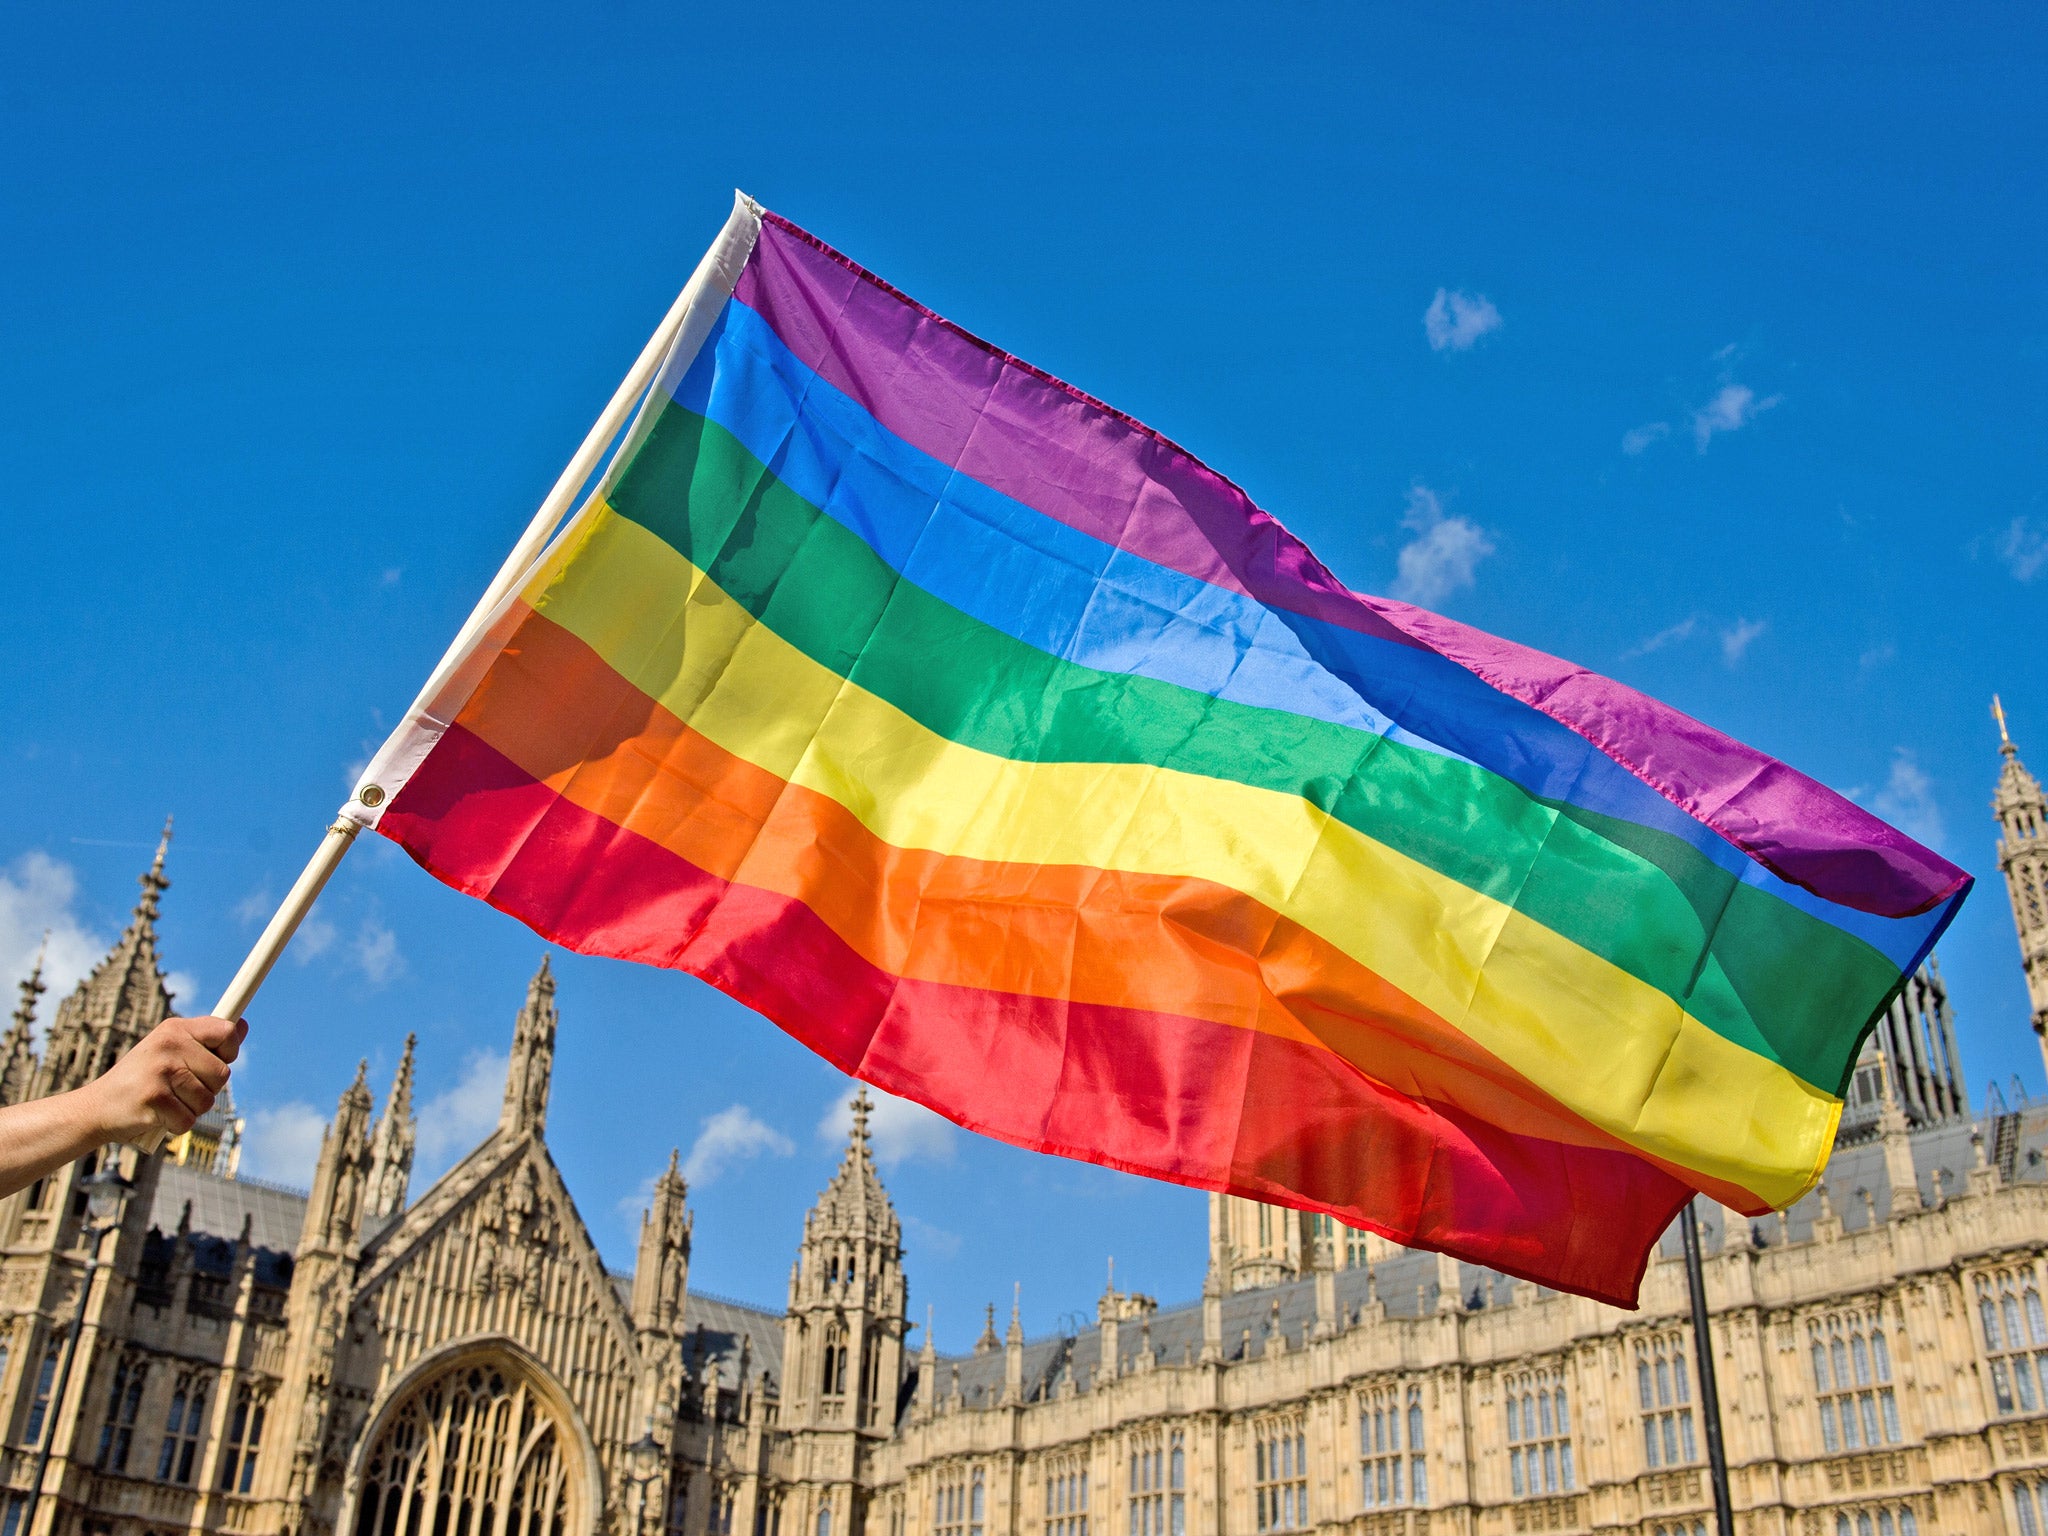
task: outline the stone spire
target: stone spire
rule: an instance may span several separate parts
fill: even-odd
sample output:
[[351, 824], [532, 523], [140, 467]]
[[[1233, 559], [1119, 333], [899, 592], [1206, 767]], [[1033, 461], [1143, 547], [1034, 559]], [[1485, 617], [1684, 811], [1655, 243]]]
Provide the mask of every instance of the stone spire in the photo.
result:
[[41, 976], [48, 937], [46, 930], [43, 947], [39, 949], [31, 970], [19, 985], [20, 998], [10, 1028], [0, 1042], [0, 1104], [17, 1104], [29, 1096], [37, 1064], [33, 1044], [33, 1028], [39, 996], [47, 990]]
[[545, 955], [529, 985], [527, 997], [516, 1020], [499, 1129], [509, 1135], [528, 1133], [538, 1136], [544, 1131], [558, 1018], [555, 1000], [556, 987], [549, 958]]
[[2030, 1004], [2032, 1025], [2048, 1063], [2048, 797], [2020, 760], [2009, 734], [2002, 706], [1994, 696], [1993, 711], [2000, 730], [2002, 766], [1992, 805], [2001, 829], [1997, 849], [2015, 921]]
[[383, 1114], [376, 1123], [370, 1137], [371, 1161], [364, 1215], [370, 1220], [395, 1216], [406, 1207], [417, 1132], [412, 1107], [416, 1035], [408, 1033]]
[[1021, 1323], [1021, 1282], [1014, 1282], [1013, 1287], [1013, 1305], [1008, 1328], [1004, 1338], [1005, 1362], [1004, 1402], [1012, 1404], [1021, 1403], [1023, 1396], [1023, 1375], [1024, 1335]]
[[67, 1091], [94, 1079], [168, 1015], [172, 1007], [158, 958], [155, 929], [162, 893], [171, 883], [163, 871], [173, 828], [168, 818], [150, 868], [138, 879], [143, 890], [127, 926], [110, 951], [60, 1007], [50, 1029], [31, 1097]]
[[686, 1296], [693, 1221], [686, 1205], [687, 1186], [679, 1167], [679, 1152], [673, 1148], [668, 1166], [655, 1182], [649, 1207], [643, 1216], [631, 1298], [632, 1314], [637, 1328], [675, 1333], [681, 1329]]

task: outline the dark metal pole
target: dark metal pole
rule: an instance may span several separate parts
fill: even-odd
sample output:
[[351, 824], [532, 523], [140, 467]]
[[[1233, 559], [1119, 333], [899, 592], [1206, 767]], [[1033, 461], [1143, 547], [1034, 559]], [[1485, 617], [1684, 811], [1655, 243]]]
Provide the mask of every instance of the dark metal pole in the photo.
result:
[[100, 1265], [100, 1245], [108, 1228], [87, 1228], [92, 1240], [78, 1301], [69, 1325], [59, 1371], [46, 1411], [25, 1517], [20, 1529], [21, 1536], [34, 1536], [34, 1525], [42, 1495], [44, 1479], [61, 1417], [69, 1379], [73, 1368], [84, 1315], [89, 1303], [93, 1279]]
[[1680, 1214], [1695, 1346], [1696, 1370], [1715, 1508], [1717, 1536], [1735, 1536], [1718, 1393], [1717, 1376], [1710, 1335], [1698, 1223], [1693, 1202], [1688, 1200]]

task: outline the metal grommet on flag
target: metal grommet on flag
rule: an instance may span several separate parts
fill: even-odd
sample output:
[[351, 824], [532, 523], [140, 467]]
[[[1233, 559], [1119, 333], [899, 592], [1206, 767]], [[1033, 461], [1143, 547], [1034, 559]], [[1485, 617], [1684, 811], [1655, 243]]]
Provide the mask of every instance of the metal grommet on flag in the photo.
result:
[[362, 805], [373, 809], [381, 805], [387, 797], [383, 788], [375, 784], [363, 785], [356, 796]]

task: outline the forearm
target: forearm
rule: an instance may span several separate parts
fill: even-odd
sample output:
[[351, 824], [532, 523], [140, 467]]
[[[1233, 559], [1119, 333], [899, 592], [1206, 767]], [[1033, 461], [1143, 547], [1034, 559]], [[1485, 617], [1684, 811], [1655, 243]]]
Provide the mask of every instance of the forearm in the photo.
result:
[[113, 1125], [94, 1084], [73, 1091], [0, 1108], [0, 1198], [10, 1194], [109, 1141], [121, 1139], [121, 1130]]

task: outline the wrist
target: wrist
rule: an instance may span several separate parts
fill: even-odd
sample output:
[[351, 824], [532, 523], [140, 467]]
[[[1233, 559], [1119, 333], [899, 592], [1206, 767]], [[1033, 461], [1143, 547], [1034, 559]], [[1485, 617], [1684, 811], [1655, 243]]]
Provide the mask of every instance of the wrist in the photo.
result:
[[106, 1077], [101, 1077], [61, 1097], [72, 1102], [65, 1105], [82, 1143], [98, 1144], [133, 1141], [155, 1127], [154, 1119], [145, 1115], [138, 1118], [132, 1106], [122, 1106], [108, 1090]]

